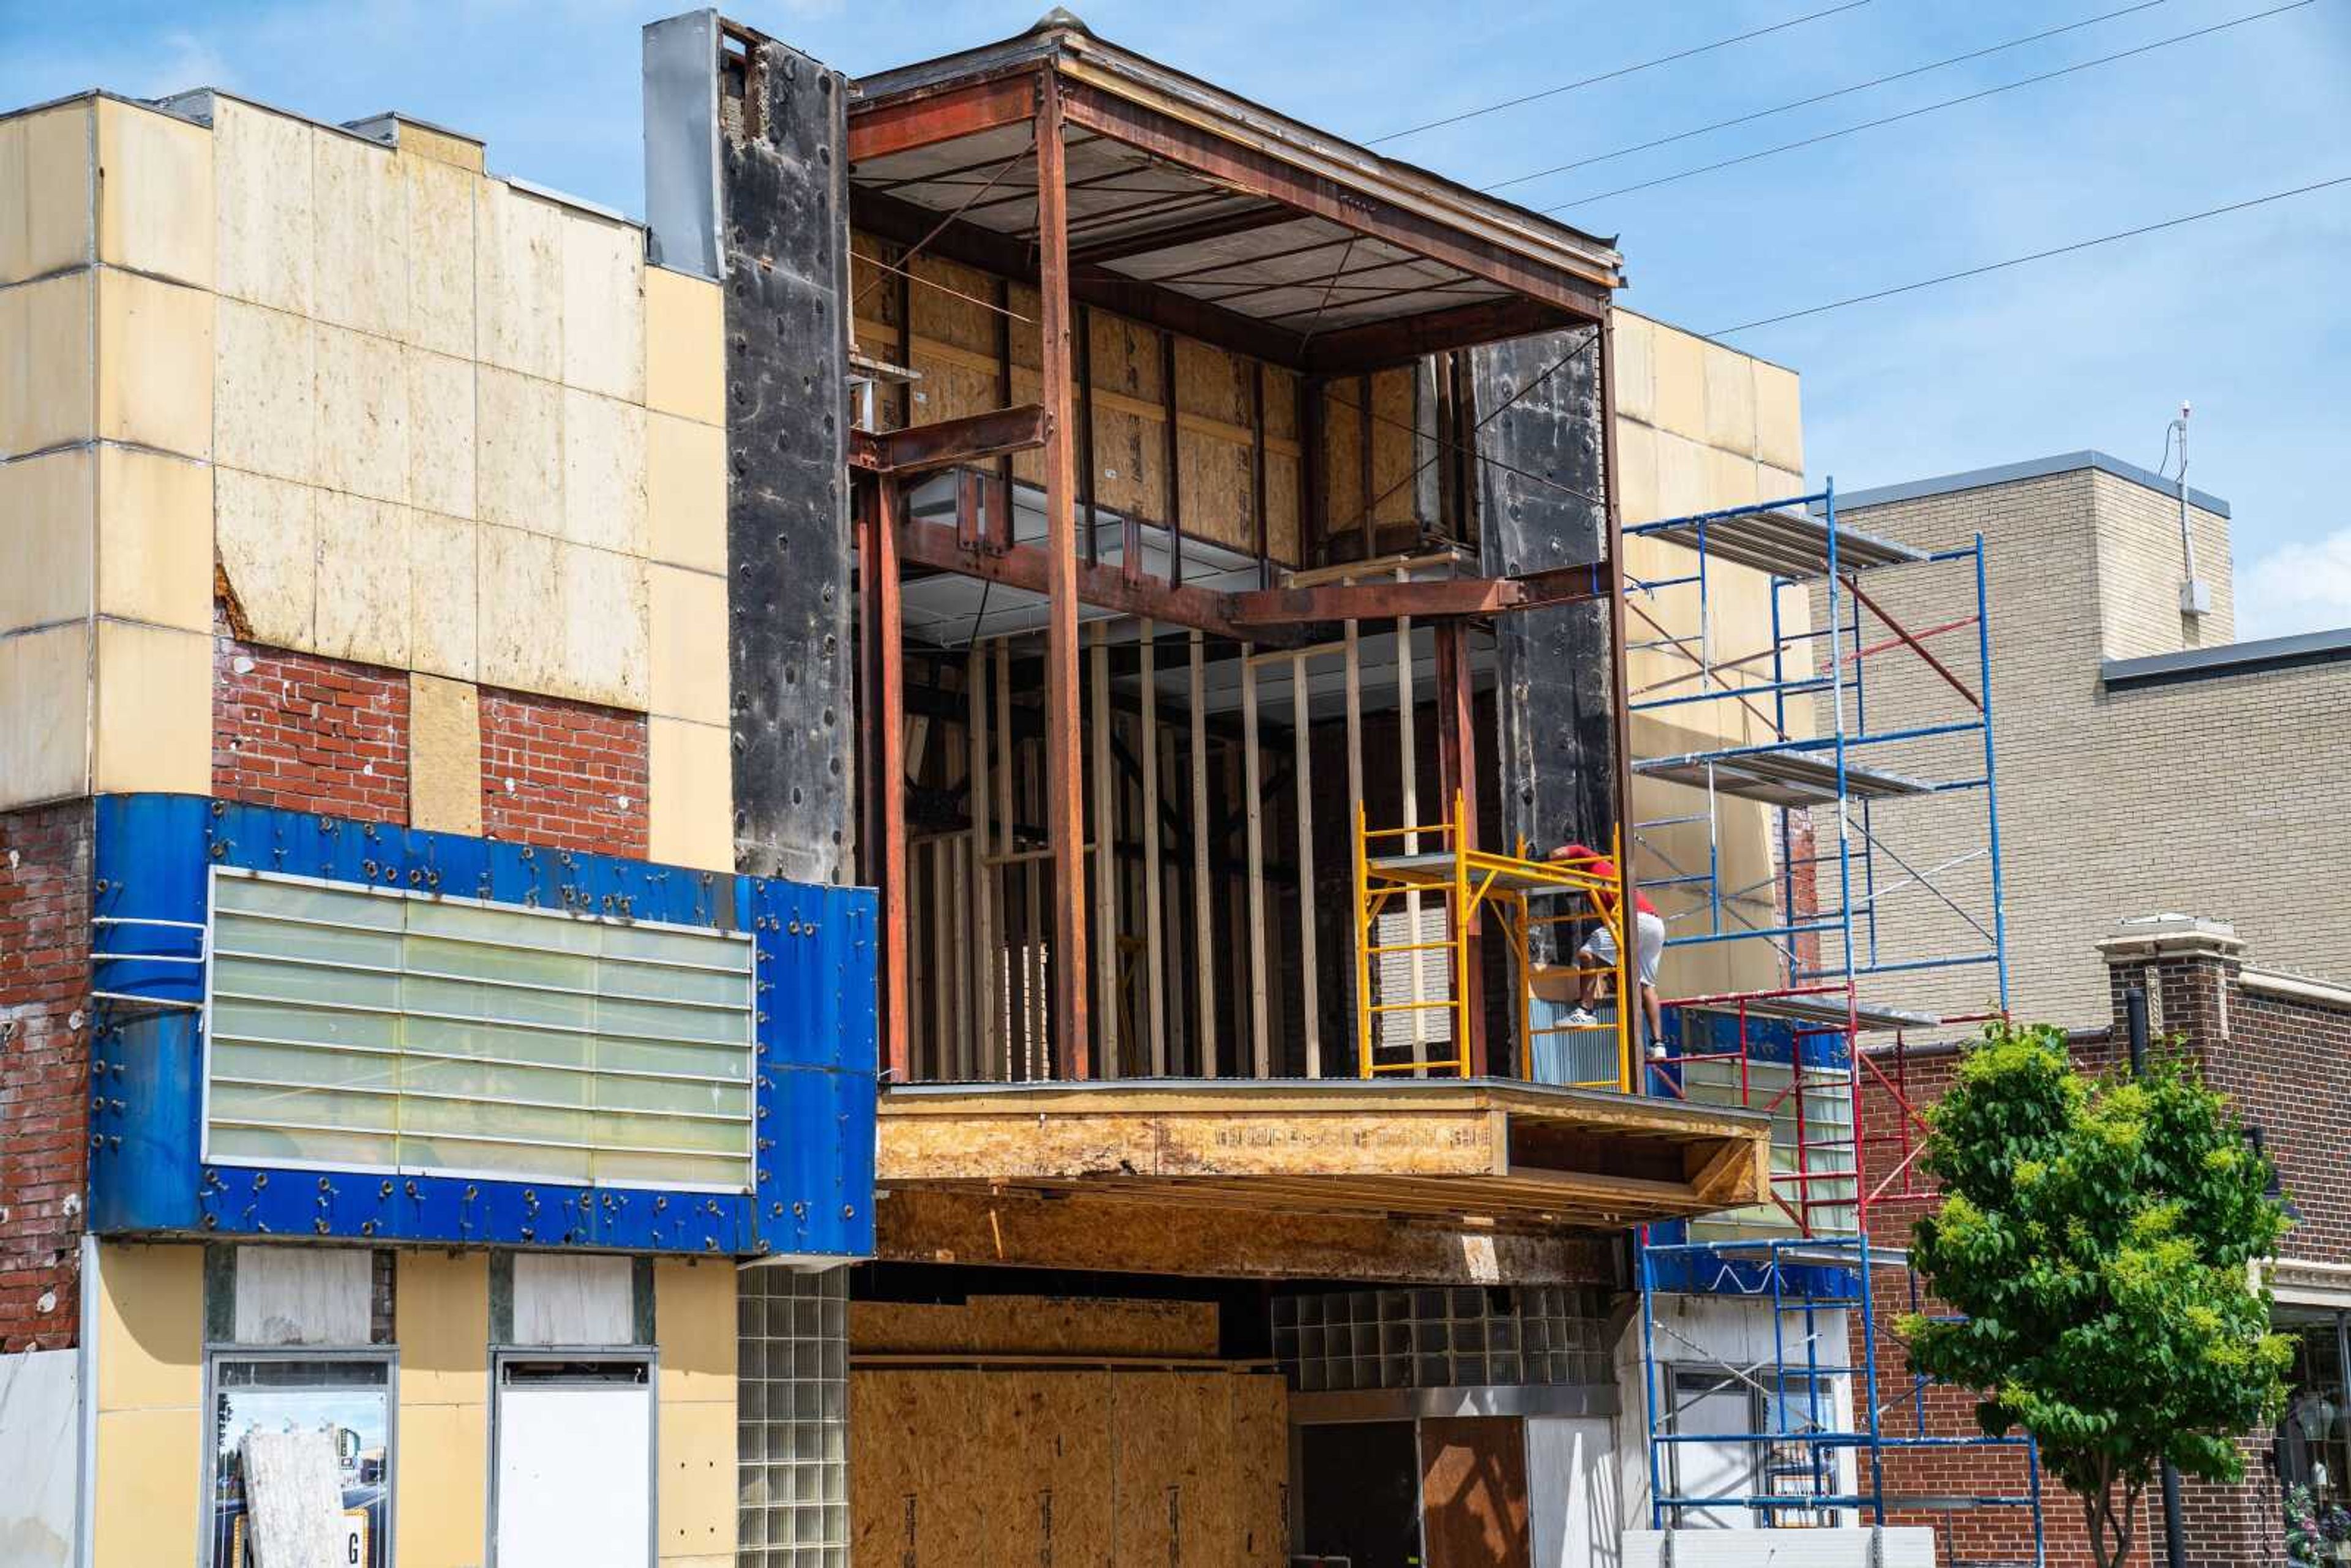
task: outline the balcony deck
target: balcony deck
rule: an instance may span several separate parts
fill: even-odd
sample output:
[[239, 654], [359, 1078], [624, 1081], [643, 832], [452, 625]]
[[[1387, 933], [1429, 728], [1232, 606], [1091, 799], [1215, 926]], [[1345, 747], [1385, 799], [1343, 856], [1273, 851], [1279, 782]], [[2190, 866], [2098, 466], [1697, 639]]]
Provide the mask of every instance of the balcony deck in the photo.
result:
[[880, 1109], [876, 1184], [883, 1189], [1104, 1197], [1270, 1214], [1395, 1218], [1520, 1231], [1604, 1228], [1693, 1216], [1763, 1200], [1768, 1188], [1769, 1118], [1755, 1113], [1488, 1079], [1403, 1082], [1188, 1080], [901, 1086], [884, 1092]]

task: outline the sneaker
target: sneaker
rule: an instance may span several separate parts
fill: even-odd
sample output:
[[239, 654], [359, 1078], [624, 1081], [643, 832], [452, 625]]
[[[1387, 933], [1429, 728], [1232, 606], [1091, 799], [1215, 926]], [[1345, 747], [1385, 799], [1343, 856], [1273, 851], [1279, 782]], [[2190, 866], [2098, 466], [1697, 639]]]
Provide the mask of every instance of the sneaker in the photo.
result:
[[1600, 1020], [1588, 1009], [1579, 1007], [1564, 1017], [1563, 1023], [1564, 1027], [1575, 1029], [1586, 1029], [1598, 1027]]

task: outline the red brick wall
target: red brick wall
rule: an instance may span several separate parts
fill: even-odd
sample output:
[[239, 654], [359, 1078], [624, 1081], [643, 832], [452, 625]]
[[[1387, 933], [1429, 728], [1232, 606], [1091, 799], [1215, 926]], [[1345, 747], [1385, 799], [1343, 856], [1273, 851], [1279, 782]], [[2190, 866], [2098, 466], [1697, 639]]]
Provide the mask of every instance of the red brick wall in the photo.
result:
[[409, 684], [402, 672], [252, 645], [224, 637], [216, 638], [213, 790], [220, 798], [369, 821], [405, 824], [409, 807]]
[[84, 1011], [89, 1006], [93, 812], [88, 800], [78, 800], [0, 814], [0, 1351], [68, 1347], [77, 1343], [78, 1249], [85, 1187], [89, 1051]]
[[[2174, 1036], [2249, 1124], [2259, 1125], [2303, 1218], [2286, 1242], [2293, 1257], [2332, 1262], [2351, 1261], [2351, 1010], [2243, 988], [2231, 965], [2203, 957], [2116, 966], [2112, 973], [2113, 1028], [2103, 1037], [2076, 1040], [2074, 1059], [2085, 1071], [2097, 1074], [2123, 1067], [2127, 1049], [2123, 996], [2128, 987], [2145, 986], [2156, 1002], [2153, 1033], [2158, 1051]], [[2247, 1479], [2232, 1487], [2182, 1481], [2182, 1538], [2190, 1568], [2227, 1568], [2283, 1561], [2282, 1500], [2270, 1467], [2271, 1435], [2256, 1432], [2241, 1439]], [[2011, 1490], [2022, 1476], [2020, 1461], [1985, 1449], [1889, 1455], [1887, 1490], [1951, 1496]], [[1978, 1510], [1953, 1513], [1913, 1512], [1901, 1521], [1935, 1526], [1948, 1554], [2030, 1561], [2030, 1540], [2012, 1511]], [[1908, 1306], [1907, 1274], [1890, 1269], [1879, 1272], [1881, 1402], [1891, 1404], [1901, 1431], [1917, 1430], [1901, 1352], [1886, 1325]], [[1881, 1178], [1900, 1157], [1899, 1113], [1889, 1092], [1870, 1078], [1863, 1107], [1866, 1168]], [[2077, 1500], [2052, 1484], [2043, 1493], [2051, 1565], [2071, 1568], [2090, 1563]], [[1880, 1069], [1904, 1081], [1914, 1104], [1929, 1105], [1948, 1085], [1956, 1058], [1946, 1053], [1896, 1063], [1881, 1053]], [[1973, 1396], [1965, 1391], [1931, 1387], [1923, 1400], [1930, 1435], [1971, 1434]], [[1899, 1246], [1932, 1197], [1878, 1200], [1869, 1217], [1873, 1241]], [[2149, 1489], [2139, 1562], [2164, 1562], [2158, 1493]]]
[[647, 854], [648, 731], [644, 716], [583, 704], [483, 688], [480, 703], [484, 833], [493, 839], [639, 858]]

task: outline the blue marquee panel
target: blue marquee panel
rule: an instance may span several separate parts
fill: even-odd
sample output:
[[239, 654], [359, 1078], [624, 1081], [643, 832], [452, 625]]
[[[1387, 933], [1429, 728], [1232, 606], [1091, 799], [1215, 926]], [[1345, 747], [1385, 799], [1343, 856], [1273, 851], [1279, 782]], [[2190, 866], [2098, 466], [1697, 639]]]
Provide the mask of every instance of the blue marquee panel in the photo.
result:
[[[94, 990], [92, 1041], [91, 1222], [99, 1232], [275, 1235], [726, 1254], [866, 1256], [872, 1250], [878, 906], [873, 893], [713, 873], [183, 796], [100, 796], [97, 804]], [[201, 1163], [203, 946], [213, 865], [751, 934], [756, 952], [758, 1162], [753, 1193], [713, 1194], [359, 1171], [339, 1172]]]

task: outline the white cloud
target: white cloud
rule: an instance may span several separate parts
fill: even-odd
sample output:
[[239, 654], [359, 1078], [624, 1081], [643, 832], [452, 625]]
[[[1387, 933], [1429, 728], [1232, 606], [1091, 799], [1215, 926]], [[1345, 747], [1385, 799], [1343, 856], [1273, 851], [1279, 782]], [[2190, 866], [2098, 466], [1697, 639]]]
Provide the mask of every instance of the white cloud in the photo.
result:
[[2238, 635], [2248, 641], [2351, 625], [2351, 527], [2316, 538], [2289, 542], [2258, 559], [2238, 576], [2236, 586]]

